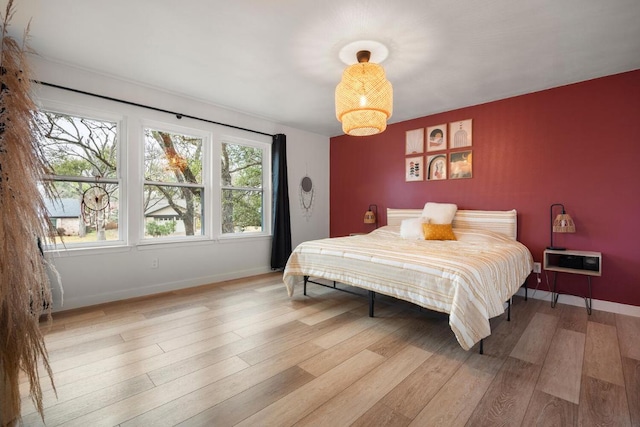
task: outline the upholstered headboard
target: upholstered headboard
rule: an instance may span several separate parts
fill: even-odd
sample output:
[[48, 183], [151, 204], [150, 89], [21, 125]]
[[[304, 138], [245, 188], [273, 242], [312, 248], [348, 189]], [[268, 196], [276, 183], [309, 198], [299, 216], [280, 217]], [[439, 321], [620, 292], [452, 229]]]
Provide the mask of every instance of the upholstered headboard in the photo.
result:
[[[463, 210], [457, 210], [452, 223], [453, 228], [472, 229], [481, 229], [488, 230], [503, 234], [514, 240], [517, 240], [517, 211], [515, 210], [503, 211]], [[422, 214], [423, 209], [401, 209], [387, 208], [387, 224], [399, 226], [403, 220], [409, 218], [419, 218]]]

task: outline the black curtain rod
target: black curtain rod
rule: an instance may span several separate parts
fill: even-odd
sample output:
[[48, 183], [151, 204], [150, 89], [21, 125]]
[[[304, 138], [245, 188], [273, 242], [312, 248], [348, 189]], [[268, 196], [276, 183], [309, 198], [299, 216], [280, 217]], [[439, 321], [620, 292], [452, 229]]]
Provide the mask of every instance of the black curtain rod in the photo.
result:
[[175, 115], [177, 119], [188, 118], [235, 129], [273, 137], [274, 135], [258, 131], [237, 126], [214, 121], [193, 116], [175, 112], [146, 105], [124, 100], [80, 90], [54, 84], [36, 80], [32, 80], [33, 82], [41, 85], [69, 91], [81, 94], [95, 97], [111, 101], [122, 103], [129, 105], [148, 109], [168, 114]]

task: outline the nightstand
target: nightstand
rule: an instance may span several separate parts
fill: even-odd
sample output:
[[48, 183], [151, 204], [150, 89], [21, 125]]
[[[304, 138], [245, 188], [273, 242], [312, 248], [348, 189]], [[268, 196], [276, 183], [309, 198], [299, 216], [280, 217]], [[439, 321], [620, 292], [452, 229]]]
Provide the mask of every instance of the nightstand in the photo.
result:
[[596, 276], [601, 276], [602, 262], [602, 256], [600, 252], [569, 250], [553, 250], [547, 249], [544, 251], [543, 268], [547, 271], [551, 271], [554, 273], [551, 306], [555, 308], [560, 292], [557, 291], [557, 279], [558, 273], [565, 273], [578, 274], [586, 276], [588, 284], [588, 294], [584, 296], [586, 308], [589, 315], [591, 314], [592, 306], [591, 277]]

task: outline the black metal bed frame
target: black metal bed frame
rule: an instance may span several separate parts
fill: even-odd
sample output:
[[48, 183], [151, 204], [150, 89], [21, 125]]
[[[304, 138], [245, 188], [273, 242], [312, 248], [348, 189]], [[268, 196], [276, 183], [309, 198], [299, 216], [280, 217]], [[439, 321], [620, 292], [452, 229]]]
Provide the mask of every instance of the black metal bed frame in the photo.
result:
[[[350, 294], [360, 296], [364, 296], [360, 293], [346, 289], [337, 287], [337, 282], [333, 280], [333, 286], [318, 282], [310, 279], [310, 276], [306, 275], [304, 276], [304, 283], [303, 292], [306, 297], [307, 295], [307, 283], [311, 283]], [[371, 290], [367, 290], [369, 306], [369, 317], [374, 317], [374, 305], [376, 292]], [[507, 321], [510, 321], [511, 303], [511, 297], [507, 302]], [[528, 292], [527, 281], [523, 285], [525, 289], [525, 301], [528, 301]], [[479, 354], [483, 354], [483, 339], [480, 339]], [[422, 307], [418, 306], [420, 310], [418, 311], [422, 311]], [[412, 304], [409, 301], [404, 301]]]

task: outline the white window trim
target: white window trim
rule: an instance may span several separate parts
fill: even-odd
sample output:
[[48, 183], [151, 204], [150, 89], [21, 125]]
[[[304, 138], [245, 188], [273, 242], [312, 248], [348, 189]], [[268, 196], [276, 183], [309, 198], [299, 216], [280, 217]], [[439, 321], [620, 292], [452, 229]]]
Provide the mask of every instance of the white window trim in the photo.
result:
[[[51, 100], [45, 98], [40, 100], [39, 110], [100, 121], [107, 121], [116, 123], [117, 129], [117, 178], [119, 190], [118, 219], [118, 240], [75, 243], [48, 244], [44, 246], [45, 251], [57, 253], [80, 250], [84, 251], [92, 249], [119, 248], [128, 246], [128, 202], [127, 181], [125, 177], [127, 161], [127, 130], [126, 119], [124, 115], [107, 109], [99, 109]], [[54, 180], [55, 175], [51, 175], [46, 178]], [[87, 177], [79, 177], [81, 182]]]
[[[133, 248], [150, 249], [155, 245], [185, 246], [196, 245], [220, 244], [244, 241], [269, 239], [272, 235], [271, 137], [256, 135], [247, 136], [247, 131], [230, 129], [224, 126], [191, 120], [187, 120], [189, 127], [166, 119], [138, 108], [125, 107], [111, 101], [93, 100], [87, 101], [85, 97], [70, 102], [44, 97], [39, 100], [39, 109], [86, 118], [116, 122], [118, 127], [118, 178], [120, 192], [119, 209], [119, 239], [110, 241], [49, 245], [44, 249], [54, 257], [79, 256], [129, 251]], [[144, 128], [152, 128], [174, 133], [182, 133], [203, 138], [203, 178], [205, 218], [203, 222], [204, 235], [167, 238], [144, 238], [144, 215], [142, 211], [144, 176]], [[230, 233], [223, 234], [221, 230], [221, 169], [220, 164], [221, 146], [222, 142], [251, 146], [263, 150], [263, 232]]]
[[[219, 241], [268, 237], [272, 236], [272, 193], [271, 170], [271, 141], [267, 142], [262, 142], [257, 140], [238, 137], [232, 135], [224, 134], [219, 136], [217, 145], [215, 144], [216, 151], [214, 154], [216, 161], [213, 162], [213, 170], [216, 177], [216, 183], [214, 192], [215, 204], [217, 211], [214, 224], [216, 237]], [[263, 184], [262, 188], [263, 200], [263, 230], [258, 232], [228, 233], [222, 233], [222, 207], [221, 200], [222, 194], [220, 157], [223, 143], [249, 146], [263, 150], [262, 163], [262, 168]]]
[[[139, 157], [139, 196], [140, 214], [137, 222], [139, 229], [137, 245], [150, 245], [172, 243], [187, 243], [193, 241], [211, 240], [212, 236], [209, 225], [213, 210], [211, 203], [211, 169], [212, 133], [197, 127], [188, 127], [155, 120], [141, 119], [140, 124], [140, 146], [138, 151]], [[145, 225], [143, 208], [144, 192], [144, 185], [150, 182], [145, 180], [144, 174], [145, 170], [144, 162], [145, 156], [144, 130], [148, 128], [171, 133], [187, 135], [202, 138], [202, 183], [197, 185], [186, 185], [186, 186], [203, 188], [203, 196], [204, 202], [202, 206], [205, 218], [202, 222], [203, 233], [197, 236], [151, 237], [145, 237]], [[169, 186], [177, 183], [161, 183]]]

